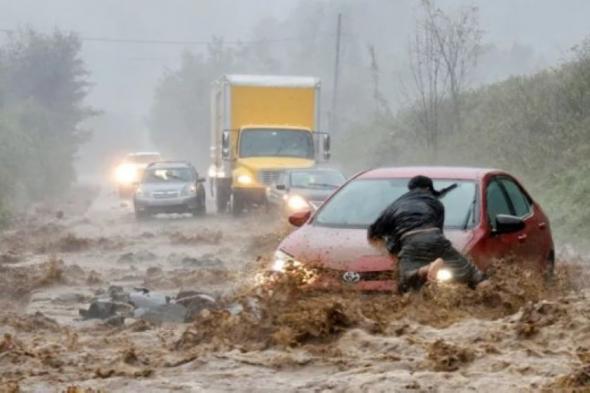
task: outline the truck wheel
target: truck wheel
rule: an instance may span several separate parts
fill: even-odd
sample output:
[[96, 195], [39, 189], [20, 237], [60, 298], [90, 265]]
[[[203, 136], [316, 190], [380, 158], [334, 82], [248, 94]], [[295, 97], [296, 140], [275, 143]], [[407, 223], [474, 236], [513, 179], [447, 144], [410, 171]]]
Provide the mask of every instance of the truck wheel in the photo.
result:
[[244, 203], [243, 198], [238, 195], [235, 191], [232, 195], [231, 211], [234, 216], [239, 216], [242, 212], [244, 207]]
[[216, 207], [218, 213], [226, 213], [228, 204], [230, 197], [230, 192], [229, 187], [227, 187], [223, 184], [218, 184], [216, 190]]

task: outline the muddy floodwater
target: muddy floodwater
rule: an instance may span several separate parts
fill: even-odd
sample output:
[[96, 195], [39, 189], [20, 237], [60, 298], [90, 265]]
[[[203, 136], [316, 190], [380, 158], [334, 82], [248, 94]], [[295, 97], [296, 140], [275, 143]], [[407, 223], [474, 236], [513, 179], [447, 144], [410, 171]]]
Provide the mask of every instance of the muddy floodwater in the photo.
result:
[[[587, 267], [582, 257], [559, 262], [557, 275], [549, 284], [533, 272], [523, 271], [510, 262], [496, 264], [491, 286], [478, 292], [458, 287], [429, 287], [420, 293], [401, 297], [380, 294], [338, 293], [303, 293], [288, 282], [280, 283], [272, 290], [256, 285], [260, 270], [270, 259], [277, 244], [289, 230], [285, 223], [264, 211], [238, 218], [210, 215], [200, 217], [167, 216], [136, 222], [130, 205], [119, 200], [109, 189], [82, 188], [66, 200], [51, 206], [38, 206], [0, 236], [0, 392], [460, 392], [590, 392], [590, 306]], [[183, 293], [201, 293], [215, 299], [215, 307], [200, 308], [185, 321], [155, 321], [130, 313], [114, 322], [80, 316], [91, 303], [114, 287], [147, 292], [173, 300]]]

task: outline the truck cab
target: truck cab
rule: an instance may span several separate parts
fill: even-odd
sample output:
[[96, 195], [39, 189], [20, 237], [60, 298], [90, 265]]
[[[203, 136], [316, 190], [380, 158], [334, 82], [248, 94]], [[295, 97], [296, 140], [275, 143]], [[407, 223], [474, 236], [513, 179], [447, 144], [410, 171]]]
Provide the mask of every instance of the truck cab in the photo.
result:
[[281, 173], [288, 169], [313, 167], [317, 162], [327, 160], [329, 156], [329, 136], [318, 131], [319, 105], [319, 79], [306, 77], [232, 76], [226, 76], [214, 85], [212, 100], [212, 164], [209, 170], [209, 176], [219, 212], [230, 210], [237, 215], [250, 206], [266, 204], [266, 188], [274, 184]]

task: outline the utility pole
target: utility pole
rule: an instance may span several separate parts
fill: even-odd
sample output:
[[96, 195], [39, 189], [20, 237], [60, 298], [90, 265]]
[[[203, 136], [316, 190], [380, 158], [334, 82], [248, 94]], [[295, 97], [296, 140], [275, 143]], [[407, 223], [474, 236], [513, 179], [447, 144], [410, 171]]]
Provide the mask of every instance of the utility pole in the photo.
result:
[[337, 112], [338, 90], [339, 77], [340, 59], [341, 28], [341, 24], [342, 14], [339, 12], [337, 20], [336, 43], [335, 62], [334, 77], [334, 81], [332, 95], [332, 100], [330, 126], [330, 132], [335, 133], [338, 126], [337, 117], [338, 119]]

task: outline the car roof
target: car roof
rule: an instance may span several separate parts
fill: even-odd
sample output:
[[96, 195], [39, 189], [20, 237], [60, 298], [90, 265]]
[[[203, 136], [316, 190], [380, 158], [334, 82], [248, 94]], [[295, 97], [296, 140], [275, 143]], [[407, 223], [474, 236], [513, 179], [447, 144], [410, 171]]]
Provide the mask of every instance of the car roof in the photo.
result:
[[436, 179], [449, 179], [472, 180], [478, 180], [491, 173], [503, 173], [502, 171], [495, 169], [488, 168], [468, 167], [436, 166], [410, 166], [406, 167], [396, 167], [378, 168], [366, 171], [356, 177], [361, 179], [382, 178], [410, 178], [414, 176], [421, 175], [427, 176]]
[[163, 169], [172, 168], [192, 168], [192, 166], [189, 162], [183, 161], [159, 161], [161, 162], [156, 162], [152, 163], [147, 167], [152, 168], [159, 168]]

